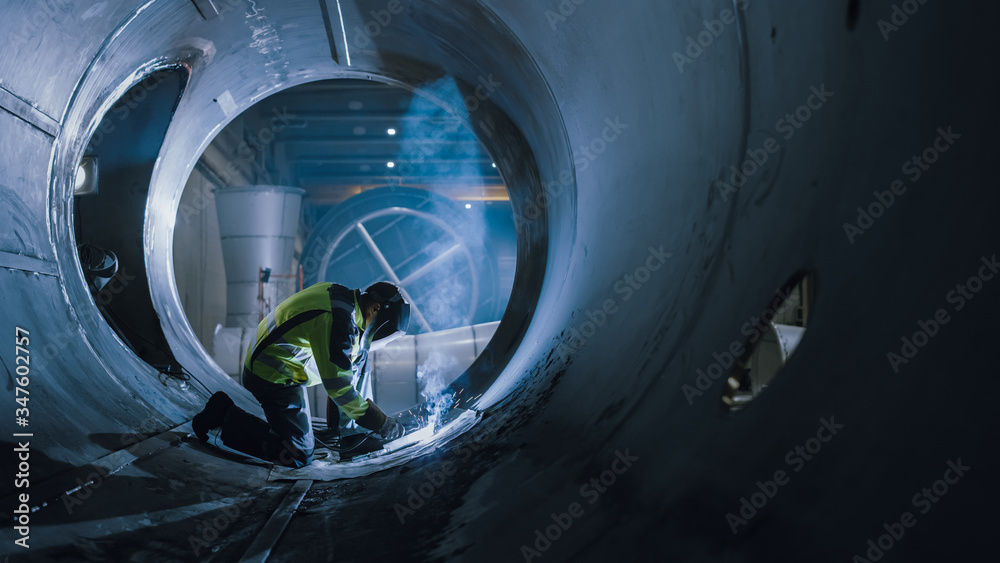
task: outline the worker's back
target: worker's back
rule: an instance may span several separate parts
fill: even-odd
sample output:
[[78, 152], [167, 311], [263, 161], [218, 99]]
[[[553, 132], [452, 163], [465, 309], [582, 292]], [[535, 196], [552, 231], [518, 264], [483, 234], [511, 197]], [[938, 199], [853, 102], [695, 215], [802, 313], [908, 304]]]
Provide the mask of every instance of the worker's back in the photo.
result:
[[[311, 386], [321, 382], [319, 374], [306, 369], [306, 364], [312, 356], [314, 345], [311, 341], [319, 338], [323, 341], [314, 343], [326, 350], [331, 340], [349, 340], [351, 345], [351, 359], [357, 356], [360, 343], [358, 325], [361, 317], [356, 292], [341, 285], [328, 282], [320, 282], [292, 295], [283, 301], [258, 324], [255, 342], [247, 351], [245, 359], [245, 369], [264, 379], [276, 384], [301, 383]], [[333, 323], [334, 316], [330, 313], [335, 307], [347, 314], [348, 322]]]

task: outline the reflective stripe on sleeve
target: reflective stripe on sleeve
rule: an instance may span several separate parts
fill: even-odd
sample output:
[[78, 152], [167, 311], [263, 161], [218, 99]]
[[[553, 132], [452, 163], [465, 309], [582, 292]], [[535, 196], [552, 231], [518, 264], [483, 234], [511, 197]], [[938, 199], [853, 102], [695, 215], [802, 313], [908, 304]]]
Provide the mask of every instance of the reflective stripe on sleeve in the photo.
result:
[[352, 382], [351, 378], [343, 377], [333, 377], [335, 378], [323, 379], [324, 387], [332, 391], [336, 391], [348, 387], [352, 387]]
[[280, 360], [265, 353], [258, 356], [257, 361], [273, 369], [279, 373], [284, 373], [285, 364]]
[[341, 410], [352, 420], [357, 420], [367, 412], [369, 405], [368, 401], [359, 395], [354, 400], [345, 405], [338, 405]]
[[346, 405], [358, 397], [357, 393], [352, 387], [348, 387], [346, 392], [338, 396], [332, 398], [335, 404], [342, 407]]

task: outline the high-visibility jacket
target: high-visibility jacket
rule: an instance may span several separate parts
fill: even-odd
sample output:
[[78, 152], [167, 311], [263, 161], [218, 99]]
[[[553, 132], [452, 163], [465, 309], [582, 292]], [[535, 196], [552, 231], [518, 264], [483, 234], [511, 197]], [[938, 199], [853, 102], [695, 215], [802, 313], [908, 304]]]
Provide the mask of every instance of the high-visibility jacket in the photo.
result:
[[[333, 401], [351, 419], [356, 420], [368, 411], [368, 403], [353, 387], [352, 380], [364, 354], [361, 348], [364, 320], [360, 305], [360, 291], [321, 281], [293, 295], [279, 304], [258, 326], [255, 344], [248, 349], [245, 361], [245, 370], [270, 382], [283, 385], [294, 384], [316, 385], [322, 382]], [[318, 375], [307, 365], [310, 359], [314, 359]]]

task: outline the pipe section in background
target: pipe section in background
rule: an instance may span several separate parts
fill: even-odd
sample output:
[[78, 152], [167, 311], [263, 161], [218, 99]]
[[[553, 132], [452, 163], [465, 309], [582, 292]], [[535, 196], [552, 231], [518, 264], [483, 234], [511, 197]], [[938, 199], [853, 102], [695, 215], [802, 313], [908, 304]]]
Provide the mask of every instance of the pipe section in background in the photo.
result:
[[[252, 328], [257, 326], [261, 309], [258, 296], [260, 268], [269, 269], [276, 275], [291, 275], [294, 246], [298, 229], [302, 195], [306, 192], [299, 188], [276, 186], [251, 186], [247, 187], [216, 190], [215, 195], [227, 281], [227, 326]], [[295, 291], [286, 291], [270, 296], [271, 309]]]
[[406, 410], [422, 402], [421, 393], [424, 389], [426, 380], [436, 379], [435, 385], [446, 388], [468, 369], [489, 342], [500, 323], [500, 321], [434, 332], [404, 336], [392, 342], [381, 350], [372, 353], [372, 381], [375, 401], [385, 412], [392, 413]]
[[[358, 483], [317, 485], [271, 555], [280, 562], [343, 559], [487, 560], [524, 558], [522, 547], [544, 550], [541, 561], [638, 557], [674, 561], [846, 561], [863, 554], [912, 503], [911, 498], [957, 464], [972, 467], [894, 545], [888, 561], [976, 560], [989, 547], [996, 501], [995, 331], [998, 192], [994, 191], [995, 105], [982, 74], [995, 60], [996, 3], [926, 2], [887, 29], [895, 11], [876, 2], [708, 1], [556, 2], [407, 0], [392, 14], [383, 0], [339, 2], [342, 25], [326, 28], [318, 2], [261, 0], [220, 3], [227, 9], [207, 21], [191, 2], [62, 3], [54, 16], [25, 1], [10, 3], [0, 26], [12, 40], [0, 59], [0, 187], [4, 203], [0, 287], [5, 327], [29, 326], [40, 366], [32, 362], [32, 478], [41, 480], [94, 461], [150, 416], [161, 430], [196, 413], [203, 403], [166, 390], [105, 325], [86, 292], [71, 230], [71, 180], [87, 141], [113, 102], [155, 65], [177, 63], [193, 69], [151, 180], [145, 242], [152, 298], [167, 337], [185, 365], [250, 408], [252, 401], [215, 369], [187, 326], [172, 279], [171, 242], [180, 190], [210, 138], [239, 112], [270, 93], [305, 82], [342, 76], [421, 84], [445, 72], [459, 78], [478, 107], [470, 119], [504, 173], [519, 221], [518, 272], [510, 307], [472, 382], [485, 389], [483, 431]], [[744, 336], [739, 330], [794, 270], [814, 270], [821, 283], [807, 336], [759, 400], [733, 416], [719, 415], [720, 377], [690, 401], [682, 388]], [[146, 508], [122, 495], [89, 520], [63, 516], [48, 529], [76, 534]], [[392, 508], [439, 471], [444, 460], [456, 469], [418, 512], [396, 527]], [[81, 539], [61, 553], [96, 550], [110, 560], [149, 538], [145, 531]], [[791, 477], [748, 521], [731, 528], [726, 520], [781, 468]], [[206, 486], [202, 480], [244, 466], [220, 458], [204, 473], [173, 472], [178, 492]], [[185, 528], [163, 525], [157, 538], [170, 558], [186, 548], [194, 517]], [[823, 421], [840, 425], [839, 433], [792, 469], [788, 454], [828, 436]], [[153, 464], [126, 491], [164, 485], [169, 472]], [[916, 178], [901, 167], [926, 153], [938, 159]], [[195, 506], [163, 487], [164, 510]], [[107, 479], [86, 506], [94, 511], [116, 483]], [[501, 85], [485, 100], [474, 97], [479, 79]], [[735, 169], [757, 171], [730, 191]], [[639, 286], [634, 273], [651, 264], [658, 268]], [[14, 418], [7, 418], [4, 447], [10, 453]], [[232, 495], [257, 489], [232, 481]], [[607, 476], [614, 484], [599, 489], [589, 484]], [[893, 367], [889, 353], [909, 356]], [[12, 367], [13, 345], [2, 359]]]

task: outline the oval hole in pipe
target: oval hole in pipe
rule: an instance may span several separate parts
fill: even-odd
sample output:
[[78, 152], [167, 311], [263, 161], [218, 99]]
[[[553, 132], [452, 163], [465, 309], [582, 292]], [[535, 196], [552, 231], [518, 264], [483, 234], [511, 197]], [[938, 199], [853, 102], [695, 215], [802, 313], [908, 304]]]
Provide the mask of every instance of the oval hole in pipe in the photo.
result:
[[184, 389], [188, 376], [182, 374], [161, 328], [149, 289], [144, 250], [143, 226], [151, 175], [187, 77], [186, 69], [176, 67], [149, 73], [128, 90], [106, 113], [88, 142], [78, 174], [85, 173], [87, 178], [76, 180], [84, 187], [75, 191], [73, 201], [74, 236], [83, 273], [91, 296], [104, 319], [122, 342], [144, 361], [162, 373], [174, 375]]
[[751, 320], [752, 331], [743, 347], [744, 352], [735, 362], [723, 391], [722, 402], [724, 408], [730, 411], [737, 411], [747, 406], [763, 392], [781, 370], [805, 336], [815, 292], [815, 277], [811, 272], [802, 271], [794, 275], [778, 292], [762, 313]]

